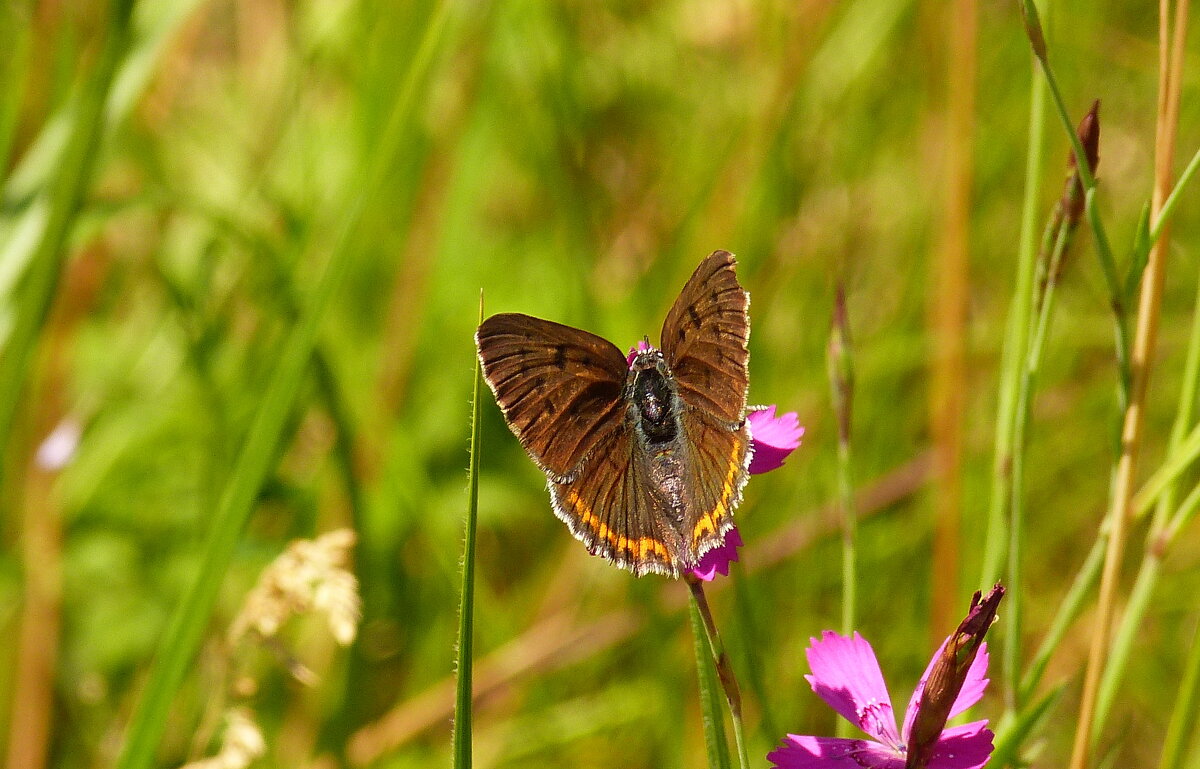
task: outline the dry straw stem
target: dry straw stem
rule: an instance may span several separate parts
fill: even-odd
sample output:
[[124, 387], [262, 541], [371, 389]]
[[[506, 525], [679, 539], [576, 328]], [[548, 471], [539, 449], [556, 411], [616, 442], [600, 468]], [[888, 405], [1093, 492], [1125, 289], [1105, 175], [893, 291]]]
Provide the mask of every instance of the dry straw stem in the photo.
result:
[[964, 422], [966, 391], [966, 336], [969, 287], [970, 214], [973, 161], [978, 13], [975, 0], [956, 0], [948, 7], [948, 94], [943, 181], [943, 216], [940, 246], [935, 252], [926, 306], [932, 340], [933, 363], [928, 406], [935, 451], [932, 607], [930, 627], [932, 643], [941, 643], [941, 629], [952, 625], [957, 614], [963, 486]]
[[[472, 698], [479, 702], [503, 690], [530, 672], [555, 669], [614, 647], [643, 629], [644, 616], [631, 610], [618, 610], [586, 624], [575, 624], [569, 609], [546, 618], [515, 639], [477, 661]], [[404, 701], [376, 721], [360, 729], [349, 740], [347, 754], [350, 765], [367, 766], [377, 762], [425, 730], [444, 725], [453, 712], [455, 701], [455, 680], [450, 676]], [[830, 504], [815, 512], [798, 514], [792, 523], [762, 540], [758, 546], [747, 546], [744, 560], [751, 572], [781, 563], [841, 526], [840, 505]], [[930, 453], [922, 453], [861, 488], [854, 503], [862, 518], [878, 514], [922, 489], [929, 478], [931, 463]], [[661, 596], [665, 608], [680, 611], [687, 603], [686, 595], [674, 581], [662, 587]], [[713, 588], [720, 590], [725, 582], [717, 582]]]
[[[1086, 769], [1095, 740], [1092, 729], [1100, 678], [1106, 663], [1111, 643], [1110, 633], [1134, 485], [1143, 424], [1143, 413], [1158, 328], [1168, 235], [1165, 230], [1150, 251], [1140, 291], [1138, 316], [1132, 353], [1132, 388], [1122, 427], [1121, 444], [1109, 516], [1110, 530], [1097, 607], [1096, 622], [1089, 654], [1070, 769]], [[1186, 32], [1188, 0], [1180, 0], [1175, 9], [1174, 36], [1171, 40], [1169, 0], [1160, 0], [1159, 37], [1160, 62], [1155, 151], [1155, 181], [1151, 206], [1151, 220], [1156, 224], [1171, 188], [1171, 171], [1177, 125], [1183, 57], [1183, 42]]]

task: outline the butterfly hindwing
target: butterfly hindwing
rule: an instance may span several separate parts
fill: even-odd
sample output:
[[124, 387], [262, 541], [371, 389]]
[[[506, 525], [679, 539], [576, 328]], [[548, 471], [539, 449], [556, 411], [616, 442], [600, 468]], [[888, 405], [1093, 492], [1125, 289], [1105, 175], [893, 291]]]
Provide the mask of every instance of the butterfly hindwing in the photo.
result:
[[715, 251], [698, 266], [668, 313], [662, 327], [661, 338], [662, 350], [676, 382], [681, 399], [689, 406], [703, 409], [729, 425], [739, 426], [744, 417], [748, 387], [749, 297], [737, 281], [734, 255], [724, 251]]
[[745, 421], [738, 429], [731, 429], [701, 409], [692, 409], [682, 415], [681, 423], [686, 437], [684, 443], [688, 452], [688, 475], [685, 482], [688, 493], [687, 513], [680, 531], [686, 545], [688, 560], [694, 563], [709, 550], [723, 543], [725, 535], [733, 525], [733, 512], [740, 501], [742, 490], [749, 476], [750, 438], [748, 425]]
[[485, 378], [492, 390], [510, 428], [536, 463], [555, 480], [565, 480], [577, 471], [583, 459], [623, 421], [627, 405], [622, 396], [627, 368], [625, 356], [607, 340], [583, 330], [521, 314], [508, 313], [491, 316], [477, 328], [476, 343]]
[[549, 482], [555, 513], [587, 547], [590, 553], [600, 556], [640, 576], [652, 572], [677, 576], [677, 556], [684, 547], [679, 534], [664, 517], [666, 502], [650, 477], [649, 458], [645, 447], [637, 440], [629, 422], [625, 420], [585, 462], [578, 478], [566, 483]]

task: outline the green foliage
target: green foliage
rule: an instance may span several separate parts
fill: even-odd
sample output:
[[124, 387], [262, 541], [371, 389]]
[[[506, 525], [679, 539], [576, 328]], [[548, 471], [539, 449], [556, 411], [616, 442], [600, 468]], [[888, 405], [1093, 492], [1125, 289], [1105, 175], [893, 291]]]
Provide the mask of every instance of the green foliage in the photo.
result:
[[[714, 585], [708, 595], [742, 681], [752, 765], [786, 732], [833, 734], [831, 716], [804, 681], [807, 639], [842, 622], [837, 516], [838, 432], [823, 363], [836, 282], [844, 281], [854, 344], [853, 480], [862, 487], [925, 454], [930, 436], [928, 309], [943, 291], [929, 256], [942, 245], [946, 19], [940, 4], [869, 0], [840, 3], [615, 2], [209, 3], [136, 3], [125, 39], [122, 2], [5, 5], [0, 15], [0, 153], [5, 169], [0, 217], [0, 398], [3, 445], [0, 616], [13, 669], [26, 589], [47, 574], [62, 579], [49, 741], [56, 767], [112, 765], [116, 742], [131, 764], [175, 765], [212, 751], [229, 671], [243, 663], [222, 642], [250, 584], [291, 539], [350, 525], [365, 612], [354, 647], [336, 652], [311, 627], [288, 627], [289, 643], [320, 680], [303, 690], [277, 665], [249, 700], [268, 738], [263, 766], [298, 766], [319, 755], [396, 767], [450, 766], [453, 687], [478, 295], [485, 288], [489, 312], [520, 311], [584, 327], [625, 346], [656, 330], [687, 275], [714, 248], [733, 250], [752, 300], [751, 401], [799, 411], [806, 439], [782, 470], [751, 480], [739, 513], [749, 591]], [[483, 393], [473, 620], [475, 764], [484, 766], [693, 767], [707, 756], [683, 586], [619, 572], [588, 556], [551, 514], [544, 482]], [[1003, 743], [1015, 758], [1027, 731], [1054, 762], [1068, 755], [1071, 714], [1099, 557], [1088, 559], [1108, 494], [1117, 380], [1108, 274], [1085, 224], [1065, 262], [1026, 430], [1021, 698], [1030, 704]], [[1017, 4], [981, 5], [969, 239], [971, 244], [961, 582], [955, 602], [964, 607], [977, 574], [1002, 571], [1003, 547], [984, 556], [1002, 346], [1016, 275], [1029, 128], [1030, 50]], [[1065, 0], [1040, 17], [1064, 106], [1076, 120], [1096, 95], [1104, 99], [1099, 186], [1088, 202], [1116, 245], [1117, 289], [1127, 301], [1158, 229], [1141, 213], [1151, 182], [1157, 41], [1143, 9]], [[905, 689], [949, 628], [929, 627], [931, 508], [918, 470], [883, 505], [858, 496], [856, 623]], [[1100, 739], [1122, 766], [1156, 763], [1193, 643], [1196, 552], [1184, 536], [1165, 558]], [[1172, 479], [1195, 485], [1195, 452], [1167, 450], [1194, 300], [1195, 187], [1174, 198], [1159, 360], [1147, 406], [1143, 507]], [[1029, 202], [1034, 229], [1050, 215], [1070, 145], [1053, 123]], [[83, 432], [70, 464], [47, 472], [32, 459], [49, 432], [65, 423]], [[1200, 109], [1185, 79], [1179, 150], [1189, 156]], [[41, 520], [58, 546], [31, 567], [26, 545]], [[11, 669], [0, 675], [1, 714], [22, 696]], [[973, 712], [1000, 721], [1003, 686]], [[1190, 724], [1172, 725], [1173, 746], [1190, 745]]]

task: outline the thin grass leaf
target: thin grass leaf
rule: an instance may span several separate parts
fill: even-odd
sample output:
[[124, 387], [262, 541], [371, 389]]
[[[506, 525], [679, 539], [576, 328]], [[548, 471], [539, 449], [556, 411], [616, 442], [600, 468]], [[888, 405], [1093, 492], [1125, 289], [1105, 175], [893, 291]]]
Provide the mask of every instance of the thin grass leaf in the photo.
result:
[[1148, 238], [1147, 252], [1159, 238], [1164, 228], [1173, 215], [1182, 192], [1200, 167], [1200, 148], [1191, 159], [1164, 203], [1158, 217]]
[[1019, 766], [1019, 750], [1030, 738], [1040, 732], [1053, 708], [1057, 703], [1066, 689], [1068, 684], [1064, 683], [1057, 686], [1026, 708], [1014, 719], [1001, 723], [997, 730], [989, 765], [994, 767]]
[[1159, 769], [1172, 769], [1183, 765], [1184, 753], [1193, 734], [1200, 709], [1200, 629], [1193, 632], [1193, 641], [1189, 650], [1184, 672], [1176, 698], [1167, 730], [1159, 765]]
[[[453, 766], [457, 769], [469, 769], [472, 764], [473, 644], [474, 577], [477, 520], [478, 516], [478, 491], [482, 370], [477, 359], [473, 386], [467, 512], [465, 529], [457, 645], [456, 697], [453, 736]], [[479, 323], [483, 322], [483, 295], [481, 291], [479, 309]]]
[[1149, 228], [1150, 206], [1148, 202], [1143, 205], [1135, 232], [1131, 258], [1126, 277], [1124, 293], [1126, 304], [1131, 303], [1136, 296], [1143, 272], [1146, 266], [1151, 246]]
[[696, 598], [690, 594], [690, 619], [694, 643], [699, 694], [708, 763], [710, 769], [732, 769], [732, 762], [723, 720], [720, 689], [714, 663], [714, 654], [707, 637]]

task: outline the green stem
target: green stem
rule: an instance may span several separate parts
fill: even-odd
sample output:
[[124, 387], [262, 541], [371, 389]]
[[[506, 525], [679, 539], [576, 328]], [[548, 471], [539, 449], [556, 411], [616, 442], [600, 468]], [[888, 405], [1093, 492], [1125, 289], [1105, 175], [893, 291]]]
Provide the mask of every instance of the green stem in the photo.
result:
[[1029, 346], [1014, 418], [1010, 529], [1009, 566], [1008, 582], [1010, 602], [1005, 613], [1007, 620], [1007, 641], [1004, 648], [1004, 664], [1010, 708], [1019, 712], [1022, 706], [1019, 662], [1022, 630], [1023, 580], [1022, 546], [1025, 511], [1024, 496], [1024, 474], [1026, 451], [1026, 433], [1031, 415], [1033, 395], [1044, 356], [1046, 340], [1055, 302], [1057, 280], [1063, 257], [1070, 243], [1073, 226], [1064, 207], [1060, 207], [1047, 229], [1044, 241], [1052, 244], [1052, 250], [1042, 249], [1048, 255], [1039, 260], [1039, 276], [1046, 289], [1036, 304], [1036, 317], [1033, 321], [1034, 333]]
[[731, 769], [731, 762], [725, 729], [718, 698], [716, 675], [714, 668], [714, 656], [694, 592], [688, 596], [690, 600], [690, 618], [693, 636], [698, 680], [698, 689], [702, 714], [703, 730], [709, 769]]
[[741, 769], [749, 769], [749, 759], [744, 736], [740, 690], [728, 656], [725, 651], [703, 589], [703, 582], [689, 574], [684, 577], [702, 621], [708, 644], [717, 673], [718, 679], [724, 691], [730, 712]]
[[1158, 769], [1175, 769], [1183, 765], [1184, 752], [1188, 746], [1200, 706], [1200, 632], [1194, 631], [1192, 644], [1189, 650], [1184, 672], [1164, 741], [1163, 749]]
[[1007, 546], [1006, 522], [1011, 493], [1011, 469], [1015, 412], [1022, 378], [1023, 364], [1027, 357], [1034, 280], [1036, 248], [1035, 236], [1044, 152], [1045, 85], [1041, 78], [1032, 77], [1030, 89], [1030, 108], [1024, 194], [1017, 257], [1016, 283], [1011, 302], [1003, 347], [987, 529], [980, 582], [981, 589], [987, 589], [999, 580]]

